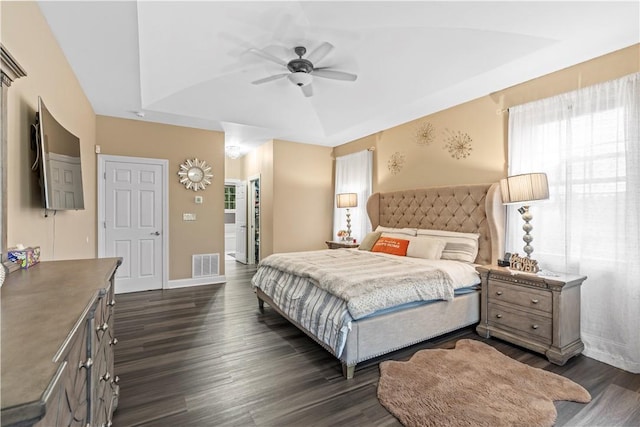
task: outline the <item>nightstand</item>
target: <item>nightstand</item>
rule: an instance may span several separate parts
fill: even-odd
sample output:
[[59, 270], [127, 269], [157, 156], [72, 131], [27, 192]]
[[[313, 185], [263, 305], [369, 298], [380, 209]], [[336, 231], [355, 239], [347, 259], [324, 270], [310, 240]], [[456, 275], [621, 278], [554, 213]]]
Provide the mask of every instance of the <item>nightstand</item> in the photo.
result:
[[327, 245], [328, 249], [350, 248], [357, 248], [360, 244], [346, 241], [327, 241], [325, 242]]
[[493, 336], [543, 354], [554, 364], [564, 365], [569, 358], [582, 352], [584, 346], [580, 337], [580, 288], [586, 276], [563, 274], [548, 276], [519, 272], [496, 266], [482, 266], [476, 268], [482, 279], [481, 308], [481, 320], [475, 331], [482, 336], [488, 338]]

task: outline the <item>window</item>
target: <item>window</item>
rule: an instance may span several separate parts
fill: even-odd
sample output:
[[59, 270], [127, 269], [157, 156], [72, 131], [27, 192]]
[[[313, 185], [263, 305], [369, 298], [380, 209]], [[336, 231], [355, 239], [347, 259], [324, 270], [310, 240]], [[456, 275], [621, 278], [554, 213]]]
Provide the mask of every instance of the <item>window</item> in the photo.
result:
[[235, 185], [225, 185], [224, 192], [224, 200], [225, 212], [230, 210], [235, 211], [236, 207], [236, 189]]
[[[509, 175], [531, 172], [546, 172], [549, 182], [550, 199], [533, 205], [533, 258], [537, 259], [543, 269], [586, 275], [587, 279], [581, 289], [581, 333], [586, 355], [632, 372], [640, 373], [640, 337], [637, 326], [640, 322], [640, 287], [638, 283], [640, 270], [640, 72], [622, 78], [509, 109]], [[522, 247], [522, 222], [515, 207], [509, 206], [506, 250], [517, 251]]]

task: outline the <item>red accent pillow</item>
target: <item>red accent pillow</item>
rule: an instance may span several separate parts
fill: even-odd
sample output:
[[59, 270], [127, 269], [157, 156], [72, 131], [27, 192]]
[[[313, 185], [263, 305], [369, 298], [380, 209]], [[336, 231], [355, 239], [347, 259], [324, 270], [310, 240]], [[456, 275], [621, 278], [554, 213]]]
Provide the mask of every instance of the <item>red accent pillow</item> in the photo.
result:
[[381, 252], [401, 256], [406, 256], [407, 250], [409, 244], [409, 240], [403, 239], [394, 238], [386, 237], [380, 237], [376, 242], [372, 248], [370, 252]]

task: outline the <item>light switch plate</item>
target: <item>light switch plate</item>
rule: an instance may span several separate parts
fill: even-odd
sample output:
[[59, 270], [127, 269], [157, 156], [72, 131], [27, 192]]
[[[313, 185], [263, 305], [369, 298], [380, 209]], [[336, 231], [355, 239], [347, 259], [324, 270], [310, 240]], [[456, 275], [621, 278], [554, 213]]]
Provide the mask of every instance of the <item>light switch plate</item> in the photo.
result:
[[183, 213], [183, 221], [196, 221], [196, 214], [194, 213]]

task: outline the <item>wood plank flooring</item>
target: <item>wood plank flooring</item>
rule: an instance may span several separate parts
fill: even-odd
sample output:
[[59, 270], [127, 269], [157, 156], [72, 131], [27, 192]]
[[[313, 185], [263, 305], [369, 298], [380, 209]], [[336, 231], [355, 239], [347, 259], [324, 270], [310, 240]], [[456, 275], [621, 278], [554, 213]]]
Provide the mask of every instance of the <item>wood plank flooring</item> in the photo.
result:
[[[119, 340], [116, 350], [116, 374], [120, 377], [121, 391], [119, 405], [113, 421], [116, 427], [141, 426], [400, 426], [399, 422], [379, 404], [376, 395], [379, 373], [377, 360], [358, 366], [354, 380], [344, 380], [340, 364], [327, 352], [267, 306], [261, 315], [249, 281], [256, 268], [227, 262], [227, 284], [117, 295], [115, 333]], [[405, 360], [418, 350], [426, 348], [452, 348], [458, 339], [467, 338], [482, 340], [521, 362], [557, 373], [578, 382], [590, 391], [594, 400], [586, 405], [569, 402], [557, 402], [557, 426], [640, 426], [640, 376], [620, 370], [581, 355], [572, 359], [563, 367], [550, 364], [544, 357], [496, 339], [481, 339], [471, 327], [395, 353], [386, 358]]]

